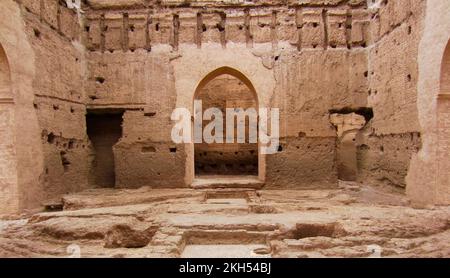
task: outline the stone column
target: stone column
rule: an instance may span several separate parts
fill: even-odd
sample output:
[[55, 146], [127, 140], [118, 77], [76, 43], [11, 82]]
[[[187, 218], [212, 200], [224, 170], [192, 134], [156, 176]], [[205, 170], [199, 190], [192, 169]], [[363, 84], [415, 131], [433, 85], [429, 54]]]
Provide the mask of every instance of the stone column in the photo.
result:
[[337, 155], [338, 173], [339, 179], [346, 181], [356, 181], [358, 171], [357, 166], [357, 157], [356, 136], [359, 131], [366, 124], [365, 118], [355, 113], [350, 114], [332, 114], [330, 117], [330, 121], [337, 129], [338, 140], [337, 151]]

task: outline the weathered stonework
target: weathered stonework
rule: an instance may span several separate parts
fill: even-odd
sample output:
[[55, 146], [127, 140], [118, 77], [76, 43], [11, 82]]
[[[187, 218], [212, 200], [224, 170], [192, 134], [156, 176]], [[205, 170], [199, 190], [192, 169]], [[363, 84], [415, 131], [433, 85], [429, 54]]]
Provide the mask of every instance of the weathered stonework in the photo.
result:
[[[136, 188], [147, 186], [158, 188], [185, 188], [191, 186], [203, 169], [208, 174], [252, 174], [265, 189], [310, 189], [337, 188], [339, 179], [356, 180], [365, 184], [391, 186], [408, 195], [417, 204], [448, 204], [450, 200], [448, 169], [448, 135], [449, 51], [444, 52], [449, 40], [449, 19], [438, 15], [450, 10], [448, 2], [428, 0], [369, 1], [361, 0], [218, 1], [208, 0], [194, 1], [94, 0], [84, 1], [80, 10], [70, 9], [63, 0], [4, 0], [0, 6], [0, 132], [0, 200], [6, 204], [0, 213], [13, 213], [42, 207], [66, 194], [99, 187]], [[208, 97], [212, 104], [231, 96], [223, 93], [233, 89], [236, 94], [251, 93], [253, 104], [260, 108], [280, 108], [280, 146], [275, 154], [261, 154], [261, 146], [233, 146], [225, 150], [218, 146], [196, 146], [190, 143], [176, 145], [171, 138], [171, 114], [175, 108], [186, 108], [193, 113], [193, 100], [208, 86], [213, 87]], [[361, 119], [350, 135], [339, 133], [339, 123], [329, 119], [332, 114]], [[219, 82], [227, 74], [246, 89], [237, 90], [235, 82]], [[234, 103], [243, 103], [251, 98], [234, 96]]]
[[448, 76], [448, 53], [450, 37], [450, 22], [440, 13], [449, 14], [450, 8], [448, 1], [427, 1], [423, 35], [420, 42], [418, 58], [419, 70], [417, 102], [423, 145], [420, 152], [413, 156], [407, 178], [407, 184], [406, 193], [413, 199], [415, 203], [422, 206], [429, 203], [444, 204], [449, 204], [448, 180], [442, 179], [448, 171], [443, 169], [448, 158], [445, 145], [439, 144], [439, 136], [443, 134], [439, 132], [439, 123], [445, 123], [445, 113], [442, 113], [442, 109], [445, 105], [445, 88], [448, 87], [445, 76]]

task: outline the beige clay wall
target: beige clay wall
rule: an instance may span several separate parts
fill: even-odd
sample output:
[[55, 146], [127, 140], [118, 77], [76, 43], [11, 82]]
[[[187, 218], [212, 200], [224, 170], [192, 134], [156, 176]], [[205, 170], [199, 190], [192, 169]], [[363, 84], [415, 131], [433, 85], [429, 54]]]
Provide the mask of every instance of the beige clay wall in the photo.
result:
[[0, 155], [1, 159], [0, 170], [0, 201], [2, 208], [0, 209], [0, 213], [7, 213], [17, 211], [19, 206], [18, 200], [17, 171], [16, 169], [17, 165], [15, 141], [15, 125], [14, 100], [11, 81], [11, 76], [8, 59], [4, 50], [0, 44]]
[[450, 3], [445, 0], [429, 0], [426, 5], [425, 14], [424, 32], [419, 45], [418, 59], [419, 69], [418, 84], [417, 105], [419, 122], [422, 134], [423, 147], [419, 153], [413, 157], [407, 179], [407, 193], [416, 205], [421, 206], [428, 204], [450, 204], [449, 182], [448, 175], [450, 167], [448, 163], [449, 149], [448, 124], [449, 120], [448, 111], [448, 100], [446, 96], [446, 84], [443, 77], [445, 73], [445, 61], [449, 61], [443, 57], [450, 38], [450, 20], [442, 15], [450, 13]]
[[[122, 137], [114, 147], [116, 187], [136, 187], [148, 185], [158, 187], [187, 187], [194, 179], [194, 151], [192, 144], [175, 145], [169, 136], [173, 123], [169, 118], [174, 108], [183, 107], [191, 110], [195, 93], [203, 80], [214, 77], [217, 69], [233, 74], [254, 88], [259, 107], [279, 108], [281, 120], [281, 146], [276, 154], [259, 157], [259, 175], [268, 188], [309, 188], [332, 187], [337, 185], [336, 149], [337, 139], [336, 129], [330, 122], [330, 114], [355, 112], [365, 108], [372, 108], [374, 116], [357, 138], [359, 181], [405, 187], [412, 198], [425, 195], [424, 202], [447, 202], [446, 180], [436, 181], [437, 166], [447, 170], [445, 162], [436, 165], [437, 153], [437, 101], [426, 96], [428, 91], [437, 96], [438, 87], [435, 83], [444, 47], [448, 39], [448, 20], [438, 16], [449, 7], [445, 0], [428, 0], [371, 1], [359, 0], [306, 1], [285, 3], [271, 1], [262, 7], [259, 2], [245, 4], [211, 1], [186, 3], [179, 1], [165, 1], [155, 4], [143, 0], [121, 1], [88, 0], [81, 24], [75, 11], [67, 9], [63, 2], [54, 0], [20, 1], [4, 0], [2, 4], [0, 41], [10, 66], [13, 101], [6, 110], [16, 122], [13, 139], [15, 150], [11, 149], [9, 163], [16, 163], [20, 172], [9, 171], [7, 181], [2, 183], [1, 199], [11, 203], [12, 210], [37, 207], [47, 200], [56, 198], [65, 193], [92, 187], [92, 163], [95, 152], [86, 134], [86, 110], [119, 109], [123, 110]], [[210, 12], [204, 12], [200, 6], [211, 6]], [[439, 107], [445, 112], [445, 103]]]
[[89, 163], [89, 142], [86, 135], [85, 114], [86, 110], [85, 103], [84, 83], [85, 61], [83, 47], [80, 42], [80, 29], [79, 20], [76, 12], [67, 8], [63, 2], [52, 0], [45, 0], [41, 1], [20, 1], [21, 16], [25, 26], [25, 33], [34, 53], [36, 72], [32, 83], [34, 96], [33, 106], [38, 118], [40, 130], [40, 138], [44, 154], [44, 166], [40, 171], [40, 181], [44, 194], [42, 201], [55, 199], [68, 192], [78, 191], [87, 187], [88, 183]]
[[358, 149], [359, 181], [377, 185], [382, 184], [404, 189], [406, 185], [405, 178], [409, 170], [411, 157], [421, 149], [421, 131], [418, 120], [417, 99], [417, 83], [419, 76], [417, 59], [419, 48], [419, 42], [423, 35], [423, 28], [425, 16], [425, 1], [415, 0], [399, 0], [397, 1], [381, 1], [371, 9], [373, 13], [373, 19], [371, 23], [371, 32], [374, 43], [370, 47], [368, 77], [369, 81], [368, 98], [368, 105], [373, 109], [374, 117], [366, 126], [359, 136], [357, 141]]
[[79, 24], [77, 14], [64, 6], [61, 2], [52, 0], [34, 1], [9, 1], [2, 1], [1, 32], [0, 42], [4, 49], [10, 66], [12, 99], [9, 120], [14, 122], [15, 130], [2, 133], [12, 140], [15, 150], [12, 149], [11, 156], [6, 156], [9, 164], [17, 167], [17, 184], [11, 183], [6, 187], [10, 188], [7, 199], [18, 205], [5, 206], [13, 211], [41, 207], [49, 200], [57, 198], [62, 194], [86, 188], [87, 184], [89, 142], [86, 137], [83, 81], [84, 75], [84, 62], [83, 51], [79, 41]]
[[[368, 79], [367, 74], [367, 47], [371, 42], [369, 23], [370, 14], [365, 10], [365, 1], [353, 1], [351, 6], [334, 0], [325, 4], [309, 2], [305, 5], [288, 7], [284, 5], [264, 8], [253, 7], [249, 9], [236, 5], [221, 7], [200, 15], [195, 5], [190, 8], [178, 7], [176, 1], [171, 4], [172, 9], [161, 9], [150, 14], [139, 5], [126, 9], [123, 4], [108, 6], [96, 1], [95, 9], [87, 11], [85, 34], [89, 59], [86, 91], [89, 97], [88, 108], [125, 108], [122, 139], [115, 147], [117, 181], [119, 186], [140, 186], [144, 185], [165, 186], [189, 185], [193, 178], [193, 145], [173, 146], [170, 137], [171, 128], [170, 115], [175, 107], [192, 108], [194, 94], [200, 81], [218, 68], [229, 67], [246, 77], [255, 88], [260, 107], [280, 107], [282, 146], [279, 153], [260, 158], [260, 178], [265, 180], [267, 187], [298, 188], [328, 187], [337, 185], [335, 158], [336, 133], [329, 120], [329, 110], [356, 109], [367, 106]], [[177, 153], [170, 152], [176, 146]], [[156, 152], [142, 151], [152, 149]]]
[[0, 43], [6, 57], [9, 67], [9, 76], [11, 81], [7, 96], [3, 95], [4, 103], [0, 104], [2, 116], [2, 136], [6, 137], [2, 142], [2, 170], [0, 174], [1, 186], [1, 201], [0, 214], [9, 213], [14, 213], [39, 206], [44, 194], [40, 181], [40, 176], [43, 165], [43, 151], [40, 142], [40, 131], [37, 116], [33, 106], [33, 82], [35, 74], [35, 57], [25, 31], [25, 25], [21, 17], [20, 7], [13, 0], [5, 0], [1, 2], [0, 17]]

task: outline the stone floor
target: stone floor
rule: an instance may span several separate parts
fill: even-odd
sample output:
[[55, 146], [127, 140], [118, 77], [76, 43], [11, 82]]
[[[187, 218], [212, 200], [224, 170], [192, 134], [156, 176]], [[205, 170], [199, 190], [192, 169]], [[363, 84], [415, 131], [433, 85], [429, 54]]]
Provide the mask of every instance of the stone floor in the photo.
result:
[[64, 211], [39, 213], [0, 221], [0, 257], [205, 257], [292, 257], [296, 258], [323, 257], [450, 257], [450, 207], [432, 207], [415, 209], [408, 206], [408, 201], [403, 195], [380, 188], [351, 183], [341, 183], [337, 190], [275, 191], [231, 188], [227, 189], [158, 189], [144, 188], [132, 190], [97, 189], [63, 197]]

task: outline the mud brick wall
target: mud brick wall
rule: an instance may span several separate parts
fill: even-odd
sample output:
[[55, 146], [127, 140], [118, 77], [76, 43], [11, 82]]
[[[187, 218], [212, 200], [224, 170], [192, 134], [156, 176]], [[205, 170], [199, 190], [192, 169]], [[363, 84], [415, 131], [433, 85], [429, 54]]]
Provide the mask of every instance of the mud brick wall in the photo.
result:
[[[203, 3], [190, 2], [188, 6], [177, 1], [164, 1], [158, 5], [134, 1], [107, 3], [100, 1], [89, 1], [83, 33], [89, 57], [86, 88], [89, 108], [114, 107], [126, 108], [123, 125], [124, 136], [115, 147], [116, 160], [121, 161], [126, 149], [126, 162], [118, 162], [117, 168], [120, 184], [125, 186], [139, 176], [140, 184], [160, 185], [172, 183], [163, 181], [168, 177], [170, 181], [175, 174], [167, 175], [161, 170], [154, 172], [147, 169], [157, 169], [162, 159], [173, 159], [173, 154], [165, 151], [171, 147], [170, 132], [172, 125], [168, 120], [177, 100], [187, 92], [174, 92], [171, 62], [178, 57], [177, 51], [193, 48], [199, 49], [217, 47], [217, 56], [222, 49], [237, 47], [261, 57], [261, 63], [272, 70], [275, 77], [280, 83], [269, 106], [280, 108], [282, 137], [290, 156], [300, 156], [293, 164], [284, 164], [287, 168], [282, 171], [296, 170], [300, 175], [295, 186], [293, 178], [277, 173], [280, 161], [285, 159], [286, 151], [269, 156], [267, 160], [267, 185], [273, 187], [312, 187], [322, 182], [327, 186], [336, 186], [337, 174], [335, 167], [335, 131], [329, 122], [329, 111], [335, 109], [367, 107], [368, 73], [367, 47], [372, 41], [370, 30], [370, 14], [367, 10], [365, 1], [330, 1], [324, 2], [310, 1], [301, 6], [296, 3], [287, 5], [274, 1], [263, 7], [257, 2], [250, 4], [207, 1]], [[321, 141], [312, 148], [306, 142]], [[316, 158], [321, 155], [325, 155], [320, 164]], [[202, 9], [201, 5], [208, 5], [210, 9]], [[181, 171], [178, 180], [186, 173]], [[132, 152], [137, 159], [132, 161]], [[300, 140], [292, 146], [286, 146]]]
[[[373, 11], [371, 25], [371, 31], [374, 43], [370, 48], [369, 57], [369, 80], [368, 105], [373, 108], [374, 117], [371, 123], [370, 131], [365, 132], [366, 136], [359, 145], [361, 165], [359, 180], [375, 184], [382, 182], [404, 188], [406, 184], [405, 178], [409, 168], [410, 157], [421, 149], [421, 139], [417, 134], [420, 130], [417, 107], [418, 54], [418, 50], [423, 27], [425, 1], [401, 0], [399, 1], [379, 1], [379, 8]], [[383, 145], [385, 151], [380, 151]]]
[[13, 96], [9, 63], [4, 49], [0, 47], [0, 158], [0, 201], [2, 204], [4, 212], [8, 212], [16, 210], [18, 208], [19, 204], [18, 200], [8, 197], [18, 194], [18, 190], [15, 185], [17, 184], [17, 172], [15, 163], [16, 159], [15, 139], [14, 130], [15, 121], [14, 114], [14, 107]]
[[[245, 43], [249, 48], [256, 44], [271, 44], [275, 49], [279, 42], [286, 42], [292, 45], [296, 45], [298, 49], [307, 48], [313, 48], [366, 47], [371, 41], [370, 25], [365, 1], [328, 1], [324, 2], [308, 1], [300, 5], [293, 0], [290, 6], [277, 1], [261, 7], [257, 1], [250, 4], [209, 1], [195, 2], [164, 1], [160, 4], [128, 1], [114, 1], [107, 3], [100, 1], [90, 1], [89, 11], [85, 17], [86, 21], [84, 29], [86, 46], [91, 50], [114, 52], [118, 50], [133, 51], [140, 49], [151, 50], [152, 46], [169, 45], [176, 50], [180, 44], [194, 44], [201, 48], [202, 43], [216, 43], [225, 47], [230, 44]], [[203, 9], [204, 5], [211, 9]]]
[[[358, 181], [376, 184], [382, 183], [403, 188], [411, 157], [421, 149], [422, 139], [417, 106], [418, 54], [425, 16], [425, 0], [368, 1], [362, 0], [251, 1], [230, 0], [222, 1], [207, 0], [195, 1], [163, 0], [87, 0], [82, 2], [82, 13], [69, 9], [64, 0], [17, 0], [13, 2], [20, 10], [20, 17], [34, 58], [33, 95], [32, 108], [38, 119], [43, 158], [35, 188], [44, 193], [33, 201], [23, 200], [32, 207], [68, 193], [98, 186], [91, 180], [96, 151], [87, 133], [86, 114], [95, 111], [121, 112], [121, 137], [113, 147], [116, 187], [137, 187], [147, 185], [158, 187], [184, 187], [189, 185], [190, 165], [193, 149], [188, 145], [173, 143], [170, 134], [174, 123], [169, 119], [173, 110], [183, 104], [192, 103], [195, 89], [187, 91], [189, 81], [177, 73], [202, 72], [207, 68], [233, 66], [254, 84], [259, 104], [280, 109], [281, 145], [277, 153], [266, 156], [264, 176], [267, 188], [302, 188], [333, 187], [337, 185], [336, 148], [337, 138], [336, 129], [330, 122], [330, 114], [371, 111], [373, 115], [367, 118], [368, 123], [355, 139], [358, 149]], [[1, 99], [8, 90], [0, 87]], [[192, 82], [200, 82], [209, 72]]]
[[445, 94], [440, 96], [438, 107], [438, 134], [439, 162], [438, 168], [439, 182], [439, 188], [442, 192], [441, 200], [445, 200], [444, 196], [448, 196], [449, 190], [447, 185], [450, 183], [450, 161], [448, 157], [450, 153], [450, 143], [449, 139], [450, 135], [450, 99], [449, 94]]
[[37, 68], [33, 84], [35, 98], [34, 103], [34, 108], [37, 114], [41, 131], [41, 140], [44, 153], [44, 165], [39, 182], [44, 192], [44, 200], [51, 200], [63, 194], [87, 188], [87, 180], [89, 169], [89, 143], [86, 136], [85, 117], [84, 74], [84, 66], [85, 60], [82, 46], [80, 40], [81, 29], [79, 19], [75, 11], [68, 9], [64, 1], [52, 0], [33, 1], [25, 0], [19, 1], [26, 32], [33, 49]]

